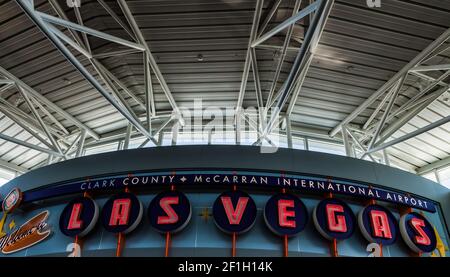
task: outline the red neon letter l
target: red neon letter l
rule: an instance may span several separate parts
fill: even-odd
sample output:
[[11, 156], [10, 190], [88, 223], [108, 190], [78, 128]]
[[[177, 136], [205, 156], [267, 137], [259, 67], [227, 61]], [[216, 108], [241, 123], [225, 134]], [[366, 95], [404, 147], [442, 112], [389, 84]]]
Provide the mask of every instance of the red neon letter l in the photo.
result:
[[68, 230], [79, 229], [81, 228], [83, 223], [81, 219], [80, 220], [80, 216], [83, 206], [81, 203], [78, 203], [74, 204], [72, 209], [71, 214], [67, 228]]

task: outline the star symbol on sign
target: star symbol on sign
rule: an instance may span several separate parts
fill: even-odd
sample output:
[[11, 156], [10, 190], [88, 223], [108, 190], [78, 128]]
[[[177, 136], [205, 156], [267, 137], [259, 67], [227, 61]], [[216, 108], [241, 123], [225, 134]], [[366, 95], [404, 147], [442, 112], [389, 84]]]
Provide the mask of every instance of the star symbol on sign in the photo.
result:
[[182, 178], [179, 179], [184, 183], [187, 179], [184, 175]]
[[208, 220], [212, 215], [209, 211], [209, 209], [208, 208], [204, 208], [200, 211], [202, 212], [198, 215], [203, 218], [206, 223]]
[[10, 222], [9, 227], [9, 229], [12, 230], [16, 225], [14, 219]]

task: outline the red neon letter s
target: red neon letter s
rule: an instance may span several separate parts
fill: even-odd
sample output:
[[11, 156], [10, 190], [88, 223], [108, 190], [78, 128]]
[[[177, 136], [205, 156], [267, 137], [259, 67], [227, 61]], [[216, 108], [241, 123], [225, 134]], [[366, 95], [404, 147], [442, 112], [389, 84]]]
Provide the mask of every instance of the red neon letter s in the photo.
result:
[[228, 218], [230, 224], [234, 225], [238, 225], [239, 224], [241, 220], [246, 207], [249, 199], [248, 197], [240, 197], [238, 201], [236, 209], [234, 209], [230, 197], [225, 197], [224, 195], [221, 199], [223, 205]]
[[83, 206], [81, 203], [75, 203], [72, 209], [71, 214], [67, 228], [68, 230], [79, 229], [81, 228], [83, 223], [81, 219], [80, 221], [80, 216]]
[[372, 210], [371, 212], [370, 210], [371, 224], [372, 222], [373, 233], [375, 237], [392, 239], [392, 234], [390, 228], [388, 219], [387, 214], [383, 211], [376, 210]]
[[418, 218], [414, 218], [409, 221], [418, 234], [418, 236], [415, 236], [415, 241], [417, 244], [424, 245], [426, 246], [431, 244], [431, 241], [429, 237], [425, 232], [422, 227], [425, 227], [425, 223], [424, 220]]
[[179, 217], [178, 216], [171, 206], [172, 205], [180, 204], [179, 203], [179, 197], [164, 197], [159, 202], [162, 209], [163, 209], [167, 216], [158, 216], [157, 223], [158, 224], [173, 224], [177, 222], [178, 222]]
[[110, 219], [109, 224], [111, 226], [121, 225], [125, 225], [128, 223], [129, 215], [130, 211], [131, 201], [130, 199], [118, 199], [114, 201], [113, 205]]
[[342, 212], [344, 211], [344, 207], [340, 205], [336, 204], [326, 204], [326, 209], [328, 225], [329, 230], [333, 232], [338, 232], [343, 233], [347, 232], [347, 227], [345, 217], [346, 216], [340, 215], [335, 216], [337, 212]]
[[278, 201], [278, 214], [279, 224], [281, 227], [294, 228], [296, 227], [296, 223], [295, 220], [288, 220], [288, 216], [290, 218], [295, 217], [295, 211], [293, 210], [289, 210], [288, 212], [287, 208], [293, 208], [294, 206], [294, 202], [295, 201], [291, 200], [282, 199]]

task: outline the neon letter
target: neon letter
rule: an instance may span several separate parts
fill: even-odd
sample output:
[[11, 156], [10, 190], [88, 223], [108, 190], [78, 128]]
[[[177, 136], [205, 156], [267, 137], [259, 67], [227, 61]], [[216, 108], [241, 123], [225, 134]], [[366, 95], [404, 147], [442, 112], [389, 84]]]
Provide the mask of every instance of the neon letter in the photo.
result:
[[373, 233], [375, 237], [392, 239], [392, 234], [390, 228], [388, 219], [387, 214], [383, 211], [376, 210], [372, 210], [371, 212], [370, 210], [371, 224], [372, 222]]
[[329, 230], [333, 232], [338, 232], [343, 233], [347, 232], [347, 227], [346, 223], [345, 216], [341, 215], [336, 215], [337, 211], [342, 213], [344, 211], [344, 207], [340, 205], [336, 204], [327, 204], [326, 206], [326, 210]]
[[278, 218], [279, 224], [281, 227], [294, 228], [296, 227], [296, 223], [295, 220], [288, 220], [288, 218], [292, 218], [295, 217], [295, 211], [293, 210], [289, 210], [288, 212], [287, 208], [293, 208], [294, 206], [294, 201], [292, 200], [280, 199], [278, 202]]
[[424, 245], [426, 246], [431, 244], [431, 240], [427, 234], [425, 232], [422, 227], [425, 227], [425, 221], [421, 219], [417, 218], [414, 218], [410, 220], [410, 222], [413, 227], [418, 235], [419, 236], [415, 236], [415, 241], [417, 244]]
[[67, 228], [69, 230], [75, 229], [79, 229], [81, 228], [83, 223], [81, 219], [80, 220], [80, 216], [83, 206], [81, 203], [75, 203], [72, 209], [71, 214]]
[[161, 199], [159, 203], [161, 207], [166, 214], [168, 216], [158, 216], [157, 223], [158, 224], [173, 224], [177, 222], [178, 222], [179, 217], [170, 205], [179, 204], [179, 198], [178, 196], [176, 197], [165, 197]]
[[112, 226], [121, 225], [125, 225], [128, 223], [129, 215], [130, 211], [131, 201], [130, 199], [116, 199], [113, 204], [110, 220], [109, 225]]
[[229, 197], [222, 196], [221, 199], [223, 205], [228, 218], [230, 224], [234, 225], [238, 225], [239, 224], [241, 220], [246, 207], [249, 199], [248, 197], [240, 197], [238, 201], [236, 209], [234, 209], [231, 200], [231, 198]]

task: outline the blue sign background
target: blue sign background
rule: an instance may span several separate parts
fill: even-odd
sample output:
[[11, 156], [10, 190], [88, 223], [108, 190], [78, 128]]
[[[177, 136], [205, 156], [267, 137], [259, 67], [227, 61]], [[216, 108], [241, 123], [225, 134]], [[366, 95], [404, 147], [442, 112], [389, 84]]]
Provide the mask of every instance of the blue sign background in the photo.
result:
[[286, 187], [301, 192], [314, 192], [323, 194], [329, 192], [337, 194], [349, 195], [366, 199], [373, 199], [411, 207], [431, 212], [436, 212], [435, 204], [430, 200], [405, 193], [396, 192], [361, 184], [324, 178], [296, 175], [289, 175], [272, 173], [250, 172], [242, 172], [203, 170], [201, 171], [178, 171], [175, 176], [173, 172], [166, 172], [135, 174], [130, 176], [130, 174], [92, 179], [47, 187], [30, 191], [24, 192], [23, 201], [26, 203], [45, 199], [63, 195], [79, 193], [85, 191], [107, 190], [123, 188], [127, 186], [134, 187], [156, 185], [191, 185], [193, 184], [204, 185], [209, 188], [213, 185], [230, 185], [265, 187]]

